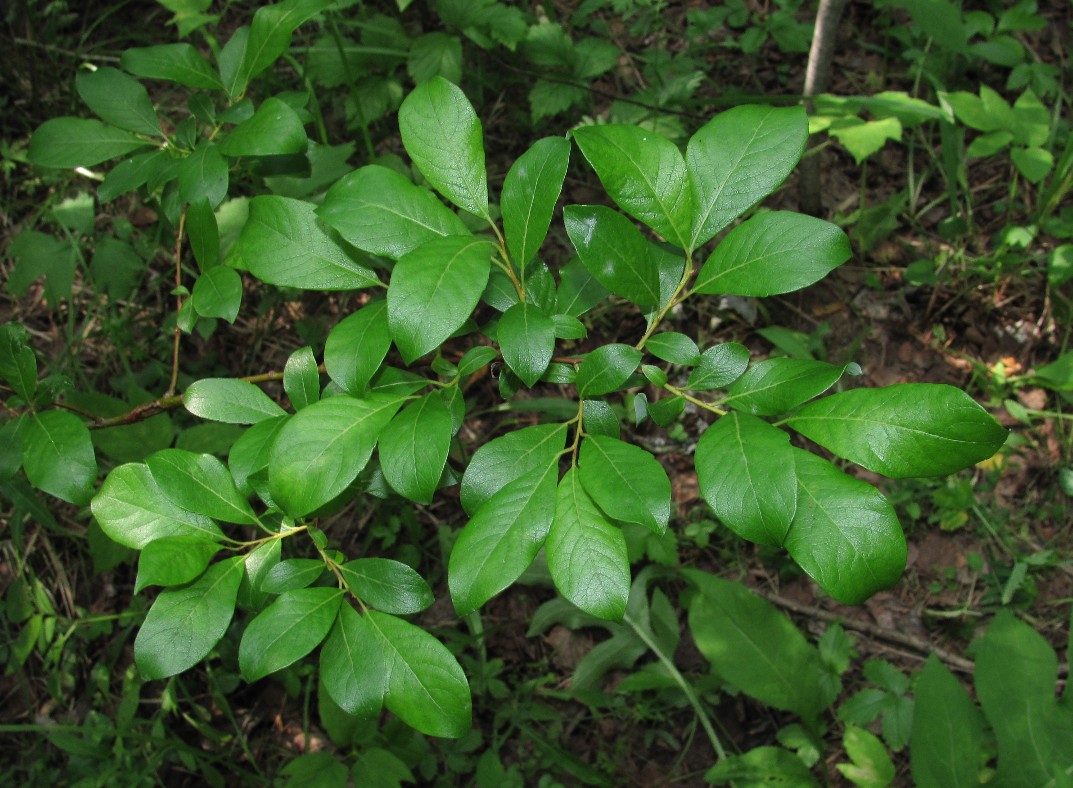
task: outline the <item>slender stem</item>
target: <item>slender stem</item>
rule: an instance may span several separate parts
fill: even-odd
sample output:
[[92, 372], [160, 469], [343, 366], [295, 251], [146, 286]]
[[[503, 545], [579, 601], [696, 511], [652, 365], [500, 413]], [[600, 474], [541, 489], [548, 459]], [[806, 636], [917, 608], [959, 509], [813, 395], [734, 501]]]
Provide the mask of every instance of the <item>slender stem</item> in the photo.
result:
[[645, 344], [655, 331], [655, 330], [673, 307], [682, 302], [690, 294], [683, 294], [687, 284], [693, 276], [694, 270], [692, 253], [688, 253], [686, 259], [683, 274], [675, 290], [664, 306], [660, 310], [653, 319], [639, 342], [635, 345], [636, 349], [643, 350]]
[[[176, 325], [174, 331], [172, 366], [170, 383], [164, 397], [174, 394], [177, 384], [179, 368], [179, 354], [181, 335], [181, 329], [179, 325], [178, 316], [183, 304], [182, 297], [176, 292]], [[180, 218], [176, 239], [174, 255], [175, 261], [175, 288], [178, 292], [182, 286], [181, 275], [181, 251], [187, 211], [187, 206], [184, 205]]]
[[669, 384], [665, 384], [662, 388], [673, 394], [681, 397], [697, 406], [707, 410], [720, 416], [727, 414], [726, 410], [711, 403], [705, 402], [686, 393], [681, 389]]
[[625, 614], [623, 620], [656, 656], [668, 671], [673, 679], [683, 692], [694, 710], [712, 745], [718, 761], [726, 760], [727, 755], [715, 731], [711, 720], [707, 712], [703, 707], [697, 694], [674, 664], [672, 659], [668, 657], [650, 635], [646, 628], [634, 621], [629, 614]]

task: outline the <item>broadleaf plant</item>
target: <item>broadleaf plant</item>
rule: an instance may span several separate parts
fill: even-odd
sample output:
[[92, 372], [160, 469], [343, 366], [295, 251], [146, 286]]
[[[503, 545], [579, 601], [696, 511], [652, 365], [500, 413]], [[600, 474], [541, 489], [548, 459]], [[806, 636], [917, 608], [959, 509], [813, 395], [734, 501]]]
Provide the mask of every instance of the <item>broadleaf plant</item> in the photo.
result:
[[[617, 407], [642, 387], [663, 391], [629, 399], [634, 420], [671, 424], [689, 401], [712, 421], [697, 444], [695, 467], [701, 492], [718, 517], [740, 537], [786, 551], [829, 595], [856, 604], [896, 582], [905, 564], [905, 538], [883, 494], [824, 457], [794, 446], [793, 431], [849, 462], [892, 477], [945, 474], [992, 456], [1006, 433], [985, 410], [956, 388], [915, 384], [825, 393], [854, 368], [792, 360], [756, 360], [737, 342], [709, 346], [669, 325], [677, 306], [709, 296], [762, 296], [799, 291], [845, 263], [852, 253], [846, 235], [832, 223], [786, 211], [746, 213], [783, 183], [803, 152], [808, 129], [803, 109], [742, 106], [716, 116], [681, 148], [649, 129], [627, 124], [584, 125], [565, 136], [540, 138], [510, 167], [498, 196], [488, 172], [481, 119], [461, 88], [440, 76], [425, 78], [401, 103], [397, 125], [413, 169], [386, 158], [321, 183], [321, 195], [270, 193], [251, 196], [225, 234], [226, 199], [248, 175], [309, 177], [313, 147], [306, 135], [307, 114], [287, 95], [257, 97], [250, 84], [285, 52], [295, 29], [328, 10], [328, 0], [290, 0], [262, 8], [219, 49], [215, 67], [187, 43], [131, 50], [112, 68], [81, 76], [78, 91], [101, 120], [58, 118], [38, 128], [28, 154], [39, 167], [92, 167], [124, 156], [101, 183], [102, 200], [141, 188], [160, 193], [164, 216], [193, 252], [198, 279], [177, 284], [176, 345], [203, 320], [235, 319], [250, 283], [345, 294], [349, 309], [328, 333], [320, 360], [309, 346], [295, 352], [280, 375], [242, 379], [202, 378], [177, 395], [178, 366], [167, 394], [124, 420], [92, 424], [104, 432], [180, 406], [193, 418], [241, 431], [224, 463], [209, 453], [171, 446], [171, 437], [111, 469], [94, 496], [98, 470], [87, 423], [37, 391], [36, 359], [17, 327], [0, 334], [0, 374], [19, 397], [22, 470], [40, 490], [91, 510], [105, 535], [140, 552], [138, 587], [162, 586], [135, 641], [135, 661], [145, 679], [168, 678], [209, 659], [237, 615], [245, 618], [236, 653], [242, 676], [255, 682], [319, 651], [320, 690], [345, 713], [370, 718], [385, 708], [426, 735], [461, 737], [469, 731], [472, 700], [457, 656], [408, 617], [431, 605], [434, 589], [412, 566], [380, 555], [343, 555], [322, 529], [329, 517], [369, 492], [429, 505], [441, 488], [456, 485], [465, 516], [447, 560], [446, 586], [457, 614], [468, 617], [521, 577], [542, 550], [561, 595], [590, 616], [615, 622], [635, 658], [647, 648], [672, 654], [679, 635], [648, 621], [646, 580], [631, 613], [631, 571], [623, 525], [636, 524], [657, 536], [672, 528], [672, 482], [660, 460], [621, 429]], [[552, 417], [468, 446], [466, 385], [485, 368], [495, 369], [504, 398], [552, 384], [574, 390]], [[703, 653], [714, 659], [728, 640], [698, 619], [708, 607], [729, 620], [744, 604], [731, 584], [691, 574], [701, 593], [690, 614]], [[182, 124], [162, 123], [138, 79], [162, 79], [209, 93]], [[564, 206], [562, 230], [552, 227], [575, 145], [609, 195], [608, 204]], [[645, 327], [634, 337], [598, 338], [579, 317], [602, 302]], [[811, 719], [829, 701], [811, 691], [772, 687], [757, 696]], [[572, 242], [577, 257], [557, 266], [548, 235]], [[257, 384], [280, 379], [290, 407], [281, 406]], [[810, 645], [794, 642], [804, 661], [817, 662]], [[750, 673], [725, 673], [749, 692]]]

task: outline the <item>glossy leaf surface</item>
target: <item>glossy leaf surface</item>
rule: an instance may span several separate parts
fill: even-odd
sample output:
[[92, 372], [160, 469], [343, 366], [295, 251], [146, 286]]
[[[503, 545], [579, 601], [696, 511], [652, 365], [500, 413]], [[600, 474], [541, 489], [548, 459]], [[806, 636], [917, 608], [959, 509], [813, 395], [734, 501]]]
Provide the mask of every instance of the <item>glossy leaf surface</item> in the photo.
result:
[[590, 435], [582, 442], [578, 463], [579, 477], [584, 489], [605, 513], [618, 520], [640, 524], [660, 535], [665, 531], [669, 520], [671, 488], [666, 472], [653, 455], [643, 449], [608, 436]]
[[757, 215], [734, 228], [717, 247], [701, 269], [693, 288], [698, 293], [762, 297], [796, 291], [817, 281], [849, 259], [851, 253], [848, 238], [842, 230], [828, 222], [800, 214], [783, 211], [772, 211]]
[[404, 146], [417, 167], [433, 187], [454, 204], [478, 216], [484, 216], [488, 210], [487, 180], [481, 123], [462, 90], [441, 77], [434, 77], [413, 90], [402, 103], [398, 114], [399, 126]]
[[183, 395], [183, 406], [192, 414], [209, 420], [235, 424], [251, 424], [285, 415], [285, 411], [257, 386], [246, 381], [224, 378], [204, 378], [191, 384]]
[[215, 519], [242, 524], [253, 524], [256, 519], [248, 501], [239, 493], [227, 468], [220, 460], [209, 454], [198, 454], [180, 449], [165, 449], [148, 456], [145, 461], [153, 477], [163, 494], [177, 506]]
[[349, 714], [369, 718], [381, 710], [387, 686], [385, 658], [379, 639], [366, 618], [344, 602], [340, 607], [335, 624], [321, 651], [319, 668], [321, 685], [341, 708]]
[[582, 486], [577, 468], [571, 468], [558, 485], [553, 522], [545, 546], [549, 569], [556, 587], [564, 597], [586, 613], [608, 620], [620, 620], [625, 612], [631, 581], [626, 541], [621, 529], [609, 521]]
[[872, 471], [896, 478], [943, 475], [969, 466], [993, 455], [1004, 443], [1007, 433], [984, 409], [961, 390], [944, 384], [901, 384], [878, 389], [856, 389], [835, 394], [807, 405], [786, 421], [791, 427], [843, 458], [857, 463]]
[[570, 134], [598, 176], [607, 192], [621, 208], [657, 232], [670, 242], [683, 249], [689, 248], [693, 208], [685, 162], [678, 148], [668, 140], [652, 132], [636, 126], [622, 125], [581, 126]]
[[796, 562], [829, 594], [843, 604], [859, 604], [877, 592], [896, 584], [905, 568], [907, 549], [905, 538], [893, 506], [876, 488], [844, 473], [832, 464], [806, 451], [792, 448], [797, 479], [797, 507], [784, 546]]
[[204, 659], [223, 636], [233, 617], [239, 585], [244, 573], [243, 556], [237, 556], [214, 564], [197, 580], [188, 586], [162, 591], [154, 602], [142, 624], [134, 643], [135, 661], [143, 678], [149, 680], [165, 678], [183, 672]]
[[379, 454], [381, 469], [389, 484], [403, 496], [418, 503], [427, 504], [431, 502], [445, 466], [452, 436], [452, 418], [447, 406], [438, 392], [432, 392], [409, 404], [391, 420], [380, 436]]
[[487, 241], [470, 236], [448, 236], [427, 242], [399, 259], [393, 270], [387, 296], [387, 311], [390, 333], [407, 364], [438, 347], [470, 318], [488, 281], [492, 247]]
[[270, 284], [314, 290], [350, 290], [372, 286], [378, 282], [374, 272], [353, 260], [317, 219], [312, 204], [289, 198], [263, 195], [251, 199], [249, 206], [249, 217], [238, 242], [238, 250], [245, 268], [258, 278]]
[[325, 344], [324, 361], [327, 373], [336, 384], [351, 394], [360, 395], [378, 370], [390, 347], [391, 339], [387, 319], [387, 301], [381, 299], [367, 304], [338, 323], [330, 332]]
[[345, 490], [367, 463], [380, 433], [402, 403], [398, 397], [373, 393], [362, 399], [345, 396], [331, 397], [304, 408], [284, 424], [272, 447], [269, 465], [269, 486], [273, 499], [289, 516], [298, 517], [306, 515], [327, 503]]
[[793, 519], [797, 498], [797, 482], [794, 472], [794, 455], [787, 433], [755, 417], [738, 413], [731, 413], [722, 417], [705, 431], [698, 442], [694, 459], [701, 493], [718, 517], [739, 536], [759, 544], [781, 546]]
[[97, 464], [89, 431], [81, 419], [72, 413], [62, 410], [49, 410], [32, 414], [25, 420], [22, 432], [23, 452], [22, 463], [27, 479], [36, 487], [67, 502], [77, 505], [84, 505], [90, 501], [97, 476]]
[[691, 231], [691, 248], [699, 247], [779, 186], [788, 176], [802, 155], [808, 134], [808, 121], [803, 107], [780, 108], [768, 106], [744, 105], [719, 113], [693, 135], [688, 144], [686, 162], [693, 197], [694, 215]]
[[465, 511], [472, 516], [482, 505], [507, 484], [534, 470], [546, 467], [555, 462], [564, 449], [568, 430], [566, 424], [545, 424], [527, 427], [514, 431], [485, 443], [474, 453], [462, 479], [460, 494], [461, 502]]
[[729, 388], [726, 403], [740, 411], [756, 415], [771, 416], [782, 414], [824, 392], [837, 382], [843, 373], [843, 368], [823, 362], [807, 359], [775, 358], [757, 362]]
[[375, 557], [356, 559], [340, 566], [340, 572], [352, 591], [365, 603], [383, 612], [399, 615], [409, 615], [418, 613], [429, 607], [434, 601], [433, 593], [424, 579], [411, 567], [398, 561]]
[[328, 634], [335, 620], [343, 595], [342, 590], [326, 587], [298, 589], [284, 593], [271, 605], [253, 619], [244, 631], [239, 648], [238, 660], [243, 677], [252, 682], [294, 663], [312, 651]]
[[183, 509], [173, 503], [163, 494], [146, 465], [133, 463], [119, 466], [111, 471], [91, 503], [92, 512], [104, 532], [113, 540], [130, 548], [139, 549], [156, 539], [179, 536], [202, 537], [212, 540], [220, 539], [223, 535], [216, 523], [206, 516]]
[[660, 286], [659, 271], [649, 243], [631, 221], [617, 212], [602, 206], [589, 206], [571, 205], [564, 209], [565, 228], [585, 268], [602, 287], [639, 305], [654, 306], [660, 302]]
[[569, 162], [570, 144], [565, 138], [548, 137], [537, 141], [512, 165], [504, 180], [501, 203], [502, 216], [508, 251], [515, 266], [522, 270], [536, 256], [549, 230], [555, 205], [562, 190]]
[[529, 303], [518, 303], [508, 309], [501, 317], [498, 325], [497, 336], [505, 362], [527, 387], [531, 387], [541, 378], [552, 358], [555, 341], [555, 327], [553, 321], [537, 307]]
[[415, 185], [400, 173], [378, 165], [369, 165], [346, 175], [331, 187], [317, 213], [327, 224], [335, 228], [345, 240], [364, 251], [397, 260], [427, 241], [440, 237], [467, 234], [466, 225], [429, 190]]

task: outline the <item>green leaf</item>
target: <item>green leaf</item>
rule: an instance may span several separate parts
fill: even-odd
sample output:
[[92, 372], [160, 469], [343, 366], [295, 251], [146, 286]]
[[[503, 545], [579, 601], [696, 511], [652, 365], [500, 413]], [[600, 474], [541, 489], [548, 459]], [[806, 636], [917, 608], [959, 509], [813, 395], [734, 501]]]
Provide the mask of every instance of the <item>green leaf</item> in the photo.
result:
[[952, 788], [975, 788], [979, 787], [980, 757], [983, 740], [983, 716], [961, 684], [933, 653], [916, 679], [910, 751], [913, 780], [918, 785], [948, 786]]
[[631, 125], [600, 125], [577, 128], [570, 133], [608, 193], [622, 209], [660, 234], [668, 241], [683, 249], [692, 249], [690, 226], [693, 222], [693, 205], [686, 166], [680, 151], [673, 143], [653, 132]]
[[1005, 609], [997, 614], [979, 645], [975, 665], [974, 680], [977, 697], [998, 742], [998, 767], [996, 777], [998, 784], [1025, 788], [1046, 785], [1057, 770], [1068, 770], [1073, 764], [1073, 717], [1068, 706], [1059, 703], [1055, 696], [1057, 677], [1057, 659], [1053, 650], [1042, 635], [1016, 618], [1011, 610]]
[[851, 764], [840, 763], [835, 766], [847, 780], [862, 788], [885, 788], [893, 783], [895, 775], [895, 768], [885, 747], [877, 737], [862, 728], [851, 725], [846, 728], [843, 740], [843, 745], [847, 754], [852, 760]]
[[848, 238], [837, 226], [816, 218], [786, 211], [772, 211], [757, 215], [734, 228], [717, 247], [700, 271], [693, 289], [697, 293], [762, 297], [796, 291], [817, 281], [849, 259], [851, 253]]
[[135, 662], [143, 678], [147, 680], [166, 678], [185, 671], [204, 659], [224, 635], [233, 617], [239, 585], [244, 573], [243, 556], [237, 556], [214, 564], [195, 582], [187, 586], [161, 592], [147, 614], [134, 642]]
[[34, 133], [30, 141], [27, 155], [31, 163], [44, 167], [71, 169], [79, 167], [90, 167], [126, 154], [150, 144], [127, 131], [113, 127], [96, 120], [67, 117], [46, 120]]
[[77, 249], [73, 241], [63, 240], [34, 230], [23, 230], [17, 234], [8, 247], [8, 255], [15, 258], [16, 264], [7, 281], [7, 289], [16, 296], [22, 296], [36, 280], [44, 276], [44, 296], [47, 303], [54, 310], [62, 299], [71, 299], [75, 272], [77, 267], [76, 256]]
[[399, 125], [404, 147], [419, 170], [434, 188], [456, 205], [478, 216], [486, 216], [488, 212], [487, 182], [481, 123], [464, 93], [455, 85], [437, 76], [415, 88], [401, 104], [398, 115]]
[[612, 437], [600, 435], [589, 435], [582, 441], [578, 465], [580, 479], [585, 491], [606, 514], [618, 520], [643, 525], [659, 535], [665, 532], [670, 516], [671, 485], [663, 466], [647, 451]]
[[814, 721], [823, 710], [818, 679], [824, 669], [817, 651], [787, 617], [769, 603], [738, 583], [725, 580], [695, 569], [688, 568], [681, 571], [700, 591], [690, 604], [688, 622], [697, 647], [711, 665], [714, 672], [743, 692], [767, 705], [796, 713], [807, 721]]
[[890, 502], [875, 488], [842, 472], [832, 464], [806, 451], [792, 448], [797, 480], [797, 508], [784, 545], [791, 556], [826, 592], [844, 605], [860, 604], [877, 592], [896, 584], [905, 567], [907, 552], [906, 541], [896, 514]]
[[251, 490], [249, 482], [251, 476], [268, 467], [271, 446], [277, 434], [287, 420], [287, 415], [259, 422], [243, 432], [231, 447], [228, 457], [228, 466], [237, 487], [243, 494], [249, 494]]
[[88, 107], [104, 121], [127, 131], [154, 136], [162, 136], [160, 125], [151, 100], [146, 90], [138, 81], [118, 70], [110, 67], [100, 67], [93, 71], [80, 71], [76, 77], [76, 90]]
[[[186, 227], [191, 249], [201, 271], [206, 272], [217, 266], [219, 255], [219, 228], [209, 197], [204, 197], [189, 204], [186, 220]], [[139, 271], [142, 267], [140, 257], [136, 266]]]
[[765, 416], [772, 416], [784, 413], [829, 389], [842, 375], [845, 368], [809, 359], [773, 358], [756, 363], [730, 387], [725, 403], [740, 411]]
[[699, 363], [696, 369], [692, 371], [685, 387], [689, 390], [699, 391], [723, 388], [737, 380], [746, 370], [749, 360], [749, 350], [739, 343], [727, 342], [708, 348], [701, 354]]
[[617, 343], [612, 343], [598, 348], [587, 354], [578, 369], [577, 386], [579, 394], [584, 398], [590, 398], [616, 391], [625, 384], [641, 362], [642, 352], [631, 346]]
[[243, 92], [249, 81], [273, 64], [290, 47], [292, 32], [305, 22], [332, 4], [332, 0], [285, 0], [273, 5], [260, 7], [254, 15], [249, 31], [237, 77], [231, 97], [236, 98]]
[[361, 250], [396, 260], [426, 242], [444, 236], [460, 236], [467, 233], [467, 228], [459, 217], [439, 201], [430, 190], [415, 185], [402, 174], [378, 165], [370, 165], [352, 172], [335, 183], [316, 212], [319, 217], [338, 231], [345, 240]]
[[895, 116], [881, 119], [834, 126], [828, 129], [828, 133], [839, 141], [853, 157], [857, 164], [861, 164], [864, 160], [883, 149], [889, 140], [901, 141], [902, 137], [902, 123]]
[[430, 504], [445, 467], [453, 432], [453, 423], [450, 411], [439, 392], [432, 392], [411, 403], [392, 419], [380, 436], [379, 456], [381, 468], [388, 483], [404, 497], [421, 504]]
[[387, 667], [380, 641], [367, 616], [360, 615], [348, 604], [341, 604], [335, 624], [320, 653], [320, 683], [334, 702], [350, 715], [371, 719], [382, 708], [387, 687]]
[[399, 397], [383, 394], [370, 394], [362, 400], [347, 396], [332, 397], [308, 406], [287, 421], [273, 444], [269, 467], [269, 487], [273, 499], [289, 516], [301, 518], [327, 503], [344, 491], [366, 465], [379, 436], [403, 401]]
[[227, 163], [221, 154], [218, 146], [207, 141], [202, 141], [193, 153], [183, 159], [178, 169], [179, 189], [180, 200], [187, 203], [196, 203], [203, 199], [207, 200], [210, 206], [214, 208], [219, 206], [227, 196], [229, 181], [229, 173]]
[[72, 413], [62, 410], [48, 410], [43, 412], [33, 413], [25, 420], [21, 435], [23, 443], [23, 468], [27, 478], [33, 486], [64, 501], [80, 506], [90, 503], [98, 471], [90, 434], [83, 421]]
[[113, 540], [130, 548], [141, 549], [154, 540], [174, 536], [198, 537], [213, 540], [222, 539], [223, 535], [218, 526], [208, 517], [180, 508], [165, 497], [145, 464], [123, 464], [111, 471], [91, 503], [91, 511], [104, 532]]
[[532, 471], [546, 467], [555, 462], [564, 450], [568, 429], [567, 424], [545, 424], [522, 428], [485, 443], [474, 454], [463, 476], [460, 492], [460, 499], [464, 509], [471, 516], [497, 492], [509, 483]]
[[269, 284], [313, 290], [347, 290], [365, 288], [379, 283], [375, 275], [370, 269], [354, 261], [318, 220], [312, 204], [283, 197], [261, 195], [249, 201], [249, 217], [237, 243], [237, 250], [245, 268], [256, 277]]
[[324, 574], [326, 567], [324, 561], [320, 559], [310, 559], [295, 558], [280, 561], [271, 567], [264, 576], [259, 585], [259, 590], [272, 594], [280, 594], [308, 587]]
[[255, 524], [256, 518], [248, 501], [239, 493], [227, 468], [220, 460], [209, 454], [198, 454], [180, 449], [164, 449], [147, 457], [145, 463], [164, 496], [181, 508], [219, 520], [242, 524]]
[[498, 353], [494, 347], [483, 345], [478, 345], [468, 349], [457, 365], [457, 373], [459, 378], [465, 378], [482, 368], [498, 357]]
[[288, 359], [284, 372], [284, 388], [295, 409], [299, 410], [319, 400], [321, 391], [319, 370], [312, 349], [308, 345], [293, 352]]
[[546, 539], [555, 511], [555, 491], [558, 474], [558, 462], [550, 462], [509, 482], [483, 503], [459, 534], [451, 553], [448, 568], [449, 587], [455, 609], [460, 616], [468, 615], [515, 581], [530, 565]]
[[728, 413], [707, 429], [697, 444], [694, 460], [701, 494], [722, 522], [741, 537], [759, 544], [781, 546], [790, 528], [797, 504], [797, 482], [794, 472], [794, 455], [787, 433], [753, 416], [739, 413]]
[[461, 42], [457, 36], [439, 32], [432, 32], [417, 37], [412, 40], [406, 68], [416, 84], [421, 84], [437, 76], [442, 77], [456, 84], [461, 81], [462, 71], [462, 51]]
[[468, 236], [449, 236], [426, 242], [400, 258], [394, 267], [387, 295], [387, 310], [390, 333], [407, 364], [439, 346], [470, 318], [486, 286], [491, 265], [492, 246], [487, 240]]
[[537, 141], [510, 167], [503, 184], [501, 207], [504, 231], [511, 259], [518, 269], [524, 269], [536, 256], [548, 233], [555, 205], [561, 193], [570, 158], [570, 143], [564, 138], [549, 137]]
[[285, 415], [285, 411], [257, 386], [246, 381], [224, 378], [206, 378], [193, 382], [183, 394], [183, 406], [192, 414], [208, 420], [234, 424], [251, 424]]
[[243, 677], [252, 682], [290, 665], [310, 653], [328, 634], [335, 620], [344, 592], [336, 588], [316, 587], [298, 589], [281, 594], [277, 600], [252, 620], [244, 632], [239, 646], [238, 661]]
[[506, 364], [528, 387], [532, 387], [544, 373], [552, 358], [555, 342], [555, 327], [553, 321], [537, 307], [529, 303], [517, 303], [506, 311], [500, 319], [497, 330], [497, 338]]
[[719, 113], [693, 135], [688, 144], [686, 159], [695, 210], [691, 232], [691, 248], [695, 249], [706, 242], [783, 183], [801, 157], [808, 134], [808, 121], [803, 106], [782, 108], [757, 105], [744, 105]]
[[652, 335], [645, 343], [644, 350], [662, 360], [671, 363], [689, 366], [693, 366], [701, 362], [701, 354], [697, 344], [689, 337], [679, 332], [667, 331]]
[[28, 403], [33, 402], [37, 386], [38, 365], [35, 353], [28, 345], [28, 333], [22, 324], [14, 323], [6, 323], [0, 327], [0, 377], [6, 381], [18, 396]]
[[660, 303], [660, 280], [657, 260], [653, 253], [653, 248], [631, 221], [617, 212], [602, 206], [589, 206], [571, 205], [564, 208], [564, 221], [565, 227], [584, 267], [604, 288], [640, 306], [654, 306]]
[[264, 100], [251, 118], [239, 124], [225, 136], [219, 147], [222, 153], [230, 157], [253, 156], [268, 156], [292, 154], [305, 154], [308, 147], [308, 139], [298, 114], [285, 102], [275, 97], [271, 97]]
[[364, 603], [384, 612], [399, 615], [416, 614], [428, 608], [434, 601], [433, 593], [424, 579], [411, 567], [398, 561], [381, 558], [362, 558], [342, 564], [340, 572], [352, 592], [358, 596]]
[[571, 468], [559, 483], [553, 520], [545, 545], [549, 570], [557, 588], [565, 598], [582, 610], [596, 617], [619, 621], [625, 613], [631, 580], [626, 541], [620, 528], [610, 523], [583, 488], [576, 468]]
[[[200, 317], [221, 318], [233, 324], [240, 309], [243, 289], [241, 277], [234, 269], [218, 266], [200, 275], [194, 285], [192, 296], [194, 309]], [[188, 391], [183, 400], [189, 395]]]
[[459, 738], [470, 731], [472, 704], [469, 687], [464, 674], [456, 659], [445, 646], [425, 631], [399, 618], [372, 610], [367, 616], [380, 641], [387, 668], [385, 706], [407, 724], [426, 735]]
[[184, 584], [193, 580], [204, 572], [213, 556], [220, 550], [218, 542], [190, 536], [175, 536], [157, 539], [145, 545], [139, 555], [137, 576], [135, 586], [136, 594], [148, 585], [172, 586]]
[[125, 49], [121, 57], [120, 64], [125, 71], [144, 78], [167, 80], [190, 88], [217, 90], [222, 89], [223, 85], [218, 74], [193, 46], [187, 43], [171, 44], [147, 47]]
[[371, 379], [379, 369], [390, 347], [391, 340], [387, 320], [387, 300], [377, 300], [367, 304], [338, 323], [330, 332], [326, 340], [324, 359], [326, 371], [331, 379], [344, 390], [355, 395], [362, 394]]
[[600, 282], [591, 274], [578, 257], [574, 258], [559, 270], [560, 283], [557, 294], [557, 310], [563, 314], [578, 317], [608, 296], [608, 292]]
[[1048, 151], [1038, 147], [1030, 147], [1024, 148], [1016, 147], [1010, 150], [1011, 159], [1019, 172], [1031, 183], [1038, 184], [1045, 178], [1054, 166], [1054, 160], [1052, 154]]
[[763, 788], [780, 785], [810, 788], [819, 785], [811, 772], [798, 756], [788, 750], [772, 746], [759, 746], [739, 755], [732, 755], [718, 762], [706, 772], [705, 779], [717, 785], [731, 784], [739, 788]]
[[789, 426], [837, 455], [892, 478], [945, 475], [991, 457], [1004, 443], [1008, 433], [997, 421], [963, 391], [944, 384], [900, 384], [879, 389], [858, 389], [837, 393], [807, 405], [787, 420]]

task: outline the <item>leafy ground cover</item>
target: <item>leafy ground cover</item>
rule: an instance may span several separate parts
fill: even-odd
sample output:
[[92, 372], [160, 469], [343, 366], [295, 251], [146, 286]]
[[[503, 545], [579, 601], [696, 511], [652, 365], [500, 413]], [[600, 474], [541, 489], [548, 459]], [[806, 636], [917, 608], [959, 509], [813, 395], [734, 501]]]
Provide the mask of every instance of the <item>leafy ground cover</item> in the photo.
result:
[[[462, 518], [454, 487], [416, 509], [390, 496], [324, 520], [336, 548], [348, 556], [383, 555], [428, 569], [436, 601], [416, 618], [454, 652], [472, 687], [474, 727], [456, 740], [423, 737], [390, 715], [357, 723], [316, 690], [317, 666], [300, 662], [255, 685], [239, 681], [237, 640], [222, 639], [219, 658], [166, 683], [143, 683], [155, 668], [134, 664], [135, 636], [153, 597], [134, 592], [141, 567], [92, 522], [78, 494], [29, 479], [67, 506], [6, 474], [3, 493], [8, 775], [23, 781], [147, 782], [310, 781], [398, 784], [701, 784], [722, 749], [746, 754], [707, 776], [745, 784], [758, 770], [867, 785], [927, 783], [927, 754], [907, 746], [927, 703], [962, 709], [978, 771], [1021, 769], [1024, 784], [1045, 784], [1051, 764], [1013, 767], [1029, 716], [995, 715], [1009, 696], [1035, 700], [1055, 731], [1068, 725], [1053, 697], [1068, 673], [1070, 473], [1067, 395], [1073, 384], [1068, 358], [1071, 155], [1065, 78], [1070, 9], [1024, 2], [964, 12], [943, 3], [937, 27], [922, 3], [848, 8], [840, 29], [830, 98], [817, 99], [810, 121], [822, 166], [824, 215], [849, 232], [855, 255], [832, 276], [806, 289], [762, 300], [739, 296], [685, 303], [668, 314], [666, 326], [714, 344], [740, 342], [752, 356], [859, 364], [867, 386], [941, 382], [968, 391], [1014, 433], [1003, 452], [971, 469], [939, 480], [894, 481], [860, 470], [892, 499], [908, 538], [908, 567], [899, 584], [852, 607], [837, 604], [783, 554], [738, 540], [704, 503], [692, 460], [705, 414], [688, 401], [663, 430], [643, 423], [633, 439], [657, 456], [672, 485], [669, 533], [626, 532], [634, 578], [623, 623], [600, 622], [563, 605], [538, 569], [460, 623], [446, 590], [447, 535]], [[349, 168], [405, 152], [396, 111], [416, 81], [461, 79], [484, 125], [490, 178], [497, 192], [512, 162], [539, 136], [560, 135], [585, 119], [640, 124], [681, 144], [717, 110], [747, 102], [798, 103], [813, 11], [802, 3], [730, 3], [710, 10], [618, 1], [545, 8], [543, 18], [494, 2], [475, 18], [460, 4], [338, 11], [299, 30], [282, 61], [262, 77], [274, 91], [310, 92], [294, 113], [317, 133], [321, 147], [305, 177], [232, 169], [238, 193], [304, 197], [321, 192]], [[173, 273], [175, 205], [131, 195], [95, 205], [90, 175], [31, 167], [26, 140], [48, 118], [74, 113], [93, 88], [71, 83], [80, 63], [135, 69], [123, 50], [173, 42], [176, 31], [207, 49], [222, 46], [255, 10], [235, 3], [223, 10], [174, 3], [144, 6], [162, 36], [136, 41], [119, 21], [125, 7], [102, 4], [97, 15], [28, 4], [7, 11], [12, 43], [4, 138], [6, 287], [0, 323], [19, 322], [41, 368], [40, 390], [61, 393], [69, 412], [107, 420], [201, 378], [246, 376], [310, 363], [294, 351], [330, 346], [333, 326], [362, 303], [350, 296], [240, 284], [242, 309], [232, 312], [230, 276], [188, 295], [196, 314], [182, 343], [182, 379], [171, 379], [176, 313]], [[534, 426], [560, 406], [555, 381], [528, 398], [503, 401], [505, 371], [483, 365], [465, 384], [467, 439], [477, 445], [505, 429]], [[166, 409], [127, 428], [138, 433], [97, 451], [120, 463], [131, 442], [153, 445], [178, 427], [177, 449], [224, 455], [240, 431]], [[765, 636], [772, 650], [792, 653], [792, 692], [773, 689], [783, 677], [719, 660], [721, 650], [741, 654]], [[583, 315], [589, 335], [632, 345], [645, 321], [610, 303]], [[607, 203], [593, 171], [572, 166], [559, 205]], [[165, 83], [154, 83], [151, 104], [178, 117], [211, 113]], [[749, 610], [760, 628], [745, 642], [727, 641], [718, 611]], [[625, 423], [658, 403], [651, 389], [635, 386], [622, 403]], [[789, 211], [798, 207], [796, 174], [764, 205]], [[297, 400], [285, 373], [263, 379], [270, 401]], [[787, 619], [711, 575], [739, 580], [793, 618]], [[5, 371], [5, 416], [18, 415], [20, 391]], [[1031, 675], [1002, 670], [1019, 661], [1042, 667]], [[223, 207], [215, 215], [223, 244], [230, 228]], [[448, 343], [442, 371], [463, 362]], [[974, 689], [975, 705], [941, 664]], [[560, 231], [550, 242], [565, 253], [571, 241]]]

